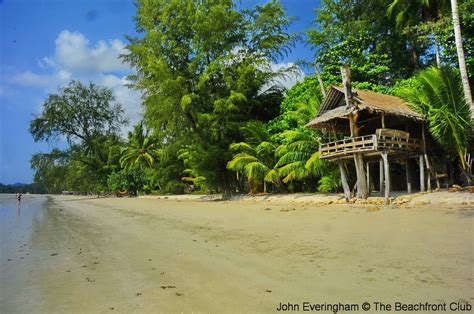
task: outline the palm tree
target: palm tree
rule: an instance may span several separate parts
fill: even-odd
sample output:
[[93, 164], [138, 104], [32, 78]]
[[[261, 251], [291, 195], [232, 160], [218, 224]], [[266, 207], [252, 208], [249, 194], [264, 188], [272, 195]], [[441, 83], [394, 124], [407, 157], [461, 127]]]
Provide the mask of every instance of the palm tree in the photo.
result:
[[134, 128], [134, 132], [129, 132], [129, 138], [128, 145], [121, 150], [121, 154], [120, 163], [123, 168], [128, 168], [135, 165], [145, 166], [149, 168], [153, 167], [160, 153], [159, 149], [157, 148], [158, 144], [157, 139], [149, 135], [149, 130], [144, 128], [143, 122], [139, 122]]
[[471, 112], [471, 120], [474, 125], [474, 107], [467, 71], [462, 41], [459, 15], [458, 10], [457, 0], [451, 0], [451, 8], [453, 20], [453, 26], [454, 30], [456, 47], [458, 58], [459, 67], [463, 86], [464, 96], [469, 107]]
[[263, 184], [264, 192], [267, 192], [267, 182], [279, 185], [279, 176], [276, 169], [274, 169], [275, 161], [275, 153], [276, 145], [270, 142], [264, 141], [255, 146], [244, 142], [231, 144], [230, 149], [235, 152], [238, 152], [227, 165], [227, 169], [244, 174], [247, 179], [251, 192], [256, 193]]
[[[439, 19], [443, 13], [449, 12], [448, 0], [393, 0], [387, 10], [387, 14], [396, 16], [397, 27], [408, 26], [415, 24], [420, 23], [422, 20], [419, 14], [422, 10], [428, 11], [421, 15], [427, 16], [427, 21], [435, 21]], [[474, 107], [471, 90], [469, 82], [466, 64], [463, 47], [457, 0], [450, 0], [452, 20], [455, 38], [456, 49], [458, 57], [458, 62], [461, 75], [464, 96], [471, 112], [471, 120], [474, 121]], [[436, 54], [437, 64], [440, 68], [439, 47], [438, 43], [434, 41]]]
[[331, 170], [331, 165], [325, 161], [320, 159], [318, 149], [320, 140], [314, 132], [306, 130], [290, 130], [282, 133], [281, 135], [284, 139], [282, 144], [277, 148], [276, 154], [278, 158], [278, 161], [275, 166], [277, 168], [283, 183], [288, 183], [294, 181], [300, 181], [309, 178], [321, 177], [333, 173]]
[[470, 133], [469, 107], [462, 93], [463, 88], [458, 75], [454, 72], [452, 68], [446, 67], [439, 68], [433, 66], [419, 73], [416, 77], [419, 86], [406, 88], [400, 92], [400, 96], [409, 102], [413, 109], [423, 114], [427, 120], [430, 132], [435, 140], [449, 153], [453, 154], [452, 157], [458, 156], [462, 169], [467, 170], [468, 166], [465, 161], [465, 155], [468, 149], [468, 144]]
[[434, 25], [448, 9], [448, 0], [393, 0], [391, 4], [388, 6], [387, 15], [395, 17], [396, 27], [400, 30], [407, 27], [410, 28], [419, 26], [428, 23], [431, 27], [431, 32], [430, 36], [432, 41], [433, 41], [437, 66], [441, 66], [440, 49], [439, 44], [435, 38]]

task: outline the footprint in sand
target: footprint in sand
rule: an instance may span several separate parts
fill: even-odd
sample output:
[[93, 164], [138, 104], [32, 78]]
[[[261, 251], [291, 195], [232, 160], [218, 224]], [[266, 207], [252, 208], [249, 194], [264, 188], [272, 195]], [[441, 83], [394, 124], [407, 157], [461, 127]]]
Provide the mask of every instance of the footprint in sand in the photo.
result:
[[59, 254], [57, 253], [53, 253], [49, 256], [57, 256]]
[[136, 296], [141, 296], [143, 294], [139, 292], [140, 293], [136, 293]]
[[176, 296], [183, 296], [184, 294], [176, 292]]
[[273, 291], [268, 289], [266, 290], [265, 291], [265, 292], [270, 293]]
[[161, 285], [160, 288], [165, 289], [169, 289], [176, 288], [176, 287], [171, 285], [165, 286], [166, 285]]

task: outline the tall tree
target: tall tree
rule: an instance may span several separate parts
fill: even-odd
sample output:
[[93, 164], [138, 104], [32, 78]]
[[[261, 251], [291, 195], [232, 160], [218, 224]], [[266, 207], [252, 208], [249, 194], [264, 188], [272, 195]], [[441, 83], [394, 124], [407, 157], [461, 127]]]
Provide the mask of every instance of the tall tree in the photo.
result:
[[[37, 171], [38, 179], [55, 169], [65, 169], [61, 184], [65, 187], [67, 179], [76, 182], [75, 189], [87, 192], [91, 190], [100, 190], [105, 186], [107, 175], [118, 166], [120, 139], [118, 135], [118, 130], [126, 121], [122, 116], [123, 111], [120, 105], [116, 103], [111, 90], [91, 83], [86, 85], [78, 81], [72, 81], [56, 94], [50, 94], [43, 105], [43, 111], [30, 122], [30, 131], [35, 141], [44, 140], [50, 142], [54, 139], [60, 137], [65, 138], [70, 145], [68, 149], [60, 153], [67, 156], [67, 162], [57, 163], [57, 153], [35, 155], [32, 159], [32, 167]], [[53, 184], [49, 184], [50, 190], [59, 191]], [[64, 157], [58, 160], [64, 161]]]
[[274, 79], [287, 70], [273, 71], [271, 64], [289, 50], [293, 36], [286, 31], [290, 21], [278, 1], [270, 1], [266, 4], [249, 10], [238, 11], [232, 0], [207, 0], [203, 1], [185, 0], [139, 0], [137, 4], [137, 29], [141, 36], [129, 39], [128, 52], [123, 58], [135, 68], [136, 74], [131, 76], [136, 88], [144, 90], [146, 123], [153, 128], [159, 139], [166, 146], [179, 145], [187, 149], [186, 159], [195, 174], [206, 178], [207, 184], [220, 188], [226, 196], [231, 192], [233, 177], [226, 167], [232, 155], [228, 150], [230, 143], [242, 141], [241, 127], [251, 120], [267, 121], [276, 116], [282, 96], [282, 89], [274, 86]]
[[351, 68], [354, 83], [361, 82], [371, 83], [363, 87], [375, 89], [377, 85], [390, 86], [395, 80], [411, 76], [424, 62], [424, 55], [429, 47], [426, 38], [420, 38], [417, 33], [404, 33], [396, 31], [396, 21], [386, 15], [386, 11], [392, 0], [321, 0], [321, 7], [316, 10], [315, 26], [307, 32], [309, 41], [316, 49], [316, 62], [321, 66], [323, 79], [327, 83], [340, 83], [340, 65], [349, 64]]
[[145, 128], [143, 122], [139, 122], [134, 128], [134, 132], [129, 132], [128, 138], [128, 143], [121, 151], [122, 155], [120, 159], [121, 166], [126, 168], [137, 165], [152, 168], [159, 156], [158, 142], [157, 139], [149, 134], [149, 130]]
[[460, 22], [458, 10], [458, 5], [457, 0], [451, 0], [451, 8], [453, 20], [453, 26], [454, 30], [456, 47], [457, 51], [459, 67], [463, 86], [464, 96], [468, 105], [469, 105], [471, 112], [471, 119], [474, 125], [474, 107], [469, 81], [464, 53], [461, 32]]
[[110, 89], [98, 86], [93, 83], [86, 85], [79, 81], [73, 80], [65, 87], [61, 89], [58, 94], [50, 94], [44, 103], [42, 112], [34, 117], [30, 124], [30, 131], [35, 141], [44, 140], [48, 141], [61, 136], [65, 138], [70, 143], [81, 143], [92, 149], [95, 144], [95, 139], [100, 136], [115, 134], [126, 121], [122, 116], [123, 110], [120, 104], [114, 103], [115, 99]]

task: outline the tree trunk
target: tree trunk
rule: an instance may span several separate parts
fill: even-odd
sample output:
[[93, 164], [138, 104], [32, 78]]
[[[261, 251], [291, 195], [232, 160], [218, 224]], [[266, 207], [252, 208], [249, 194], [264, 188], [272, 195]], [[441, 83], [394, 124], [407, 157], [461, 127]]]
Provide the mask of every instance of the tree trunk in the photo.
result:
[[227, 171], [224, 171], [221, 175], [221, 180], [222, 198], [223, 200], [227, 200], [231, 199], [233, 192], [232, 194], [232, 189]]
[[348, 184], [346, 171], [345, 170], [344, 163], [341, 161], [338, 162], [340, 171], [342, 184], [346, 201], [347, 201], [350, 199], [350, 195], [351, 193], [350, 188]]
[[354, 157], [357, 179], [357, 198], [363, 199], [367, 199], [368, 195], [367, 183], [365, 170], [364, 167], [364, 163], [362, 154], [355, 154]]
[[[357, 177], [357, 198], [365, 199], [368, 197], [367, 182], [366, 175], [364, 167], [364, 163], [362, 154], [355, 153], [353, 157], [354, 159]], [[346, 108], [351, 108], [356, 109], [356, 106], [353, 100], [353, 97], [351, 89], [351, 73], [349, 67], [345, 65], [341, 67], [342, 80], [344, 87], [344, 92], [345, 96]], [[355, 137], [358, 136], [357, 117], [357, 113], [355, 114], [351, 113], [349, 116], [349, 124], [351, 132], [351, 137]]]
[[456, 49], [457, 50], [458, 60], [465, 97], [466, 101], [470, 107], [471, 111], [471, 120], [474, 121], [474, 108], [470, 86], [467, 71], [464, 53], [463, 49], [461, 31], [459, 15], [458, 10], [457, 0], [451, 0], [452, 15], [453, 21], [453, 25], [455, 37]]
[[319, 69], [317, 64], [315, 64], [315, 72], [317, 76], [318, 81], [320, 86], [323, 98], [323, 99], [326, 98], [326, 93], [322, 79], [320, 73]]

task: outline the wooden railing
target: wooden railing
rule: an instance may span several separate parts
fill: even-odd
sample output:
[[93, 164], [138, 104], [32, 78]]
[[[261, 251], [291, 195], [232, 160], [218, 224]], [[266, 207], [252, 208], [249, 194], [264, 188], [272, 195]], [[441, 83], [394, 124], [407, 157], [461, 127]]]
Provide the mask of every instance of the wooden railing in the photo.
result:
[[356, 153], [364, 153], [382, 151], [399, 151], [397, 152], [403, 151], [412, 152], [421, 151], [422, 147], [422, 140], [389, 136], [378, 136], [375, 134], [368, 135], [348, 138], [347, 138], [333, 142], [326, 143], [320, 145], [320, 158], [323, 159], [342, 157]]

